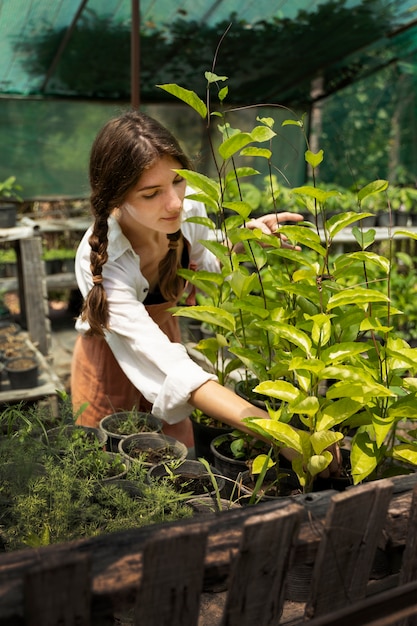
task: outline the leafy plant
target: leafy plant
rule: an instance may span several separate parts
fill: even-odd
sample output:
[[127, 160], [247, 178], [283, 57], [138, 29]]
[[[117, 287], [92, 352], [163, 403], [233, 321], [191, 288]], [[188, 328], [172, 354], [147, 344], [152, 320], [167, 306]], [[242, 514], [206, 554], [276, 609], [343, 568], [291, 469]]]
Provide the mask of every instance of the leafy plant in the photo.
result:
[[[256, 434], [270, 440], [276, 446], [293, 450], [293, 467], [305, 492], [312, 490], [315, 477], [329, 466], [333, 458], [328, 448], [338, 444], [350, 429], [355, 431], [351, 447], [352, 476], [355, 483], [390, 472], [396, 460], [417, 464], [417, 448], [414, 438], [398, 441], [397, 428], [404, 419], [415, 419], [417, 404], [415, 376], [417, 363], [415, 351], [395, 332], [392, 319], [400, 312], [391, 304], [390, 281], [393, 260], [370, 250], [375, 241], [375, 231], [362, 229], [361, 221], [372, 214], [365, 209], [375, 197], [375, 204], [387, 204], [387, 180], [373, 181], [345, 199], [340, 189], [321, 188], [315, 175], [324, 159], [323, 151], [312, 152], [309, 147], [303, 118], [286, 119], [282, 124], [297, 126], [306, 138], [305, 160], [312, 174], [312, 183], [292, 190], [292, 194], [301, 199], [314, 224], [286, 225], [279, 229], [297, 249], [283, 249], [280, 238], [245, 228], [251, 213], [251, 205], [245, 198], [241, 181], [258, 173], [251, 166], [240, 165], [241, 159], [265, 159], [272, 174], [272, 150], [259, 144], [268, 144], [275, 135], [273, 119], [257, 117], [253, 130], [243, 131], [229, 127], [224, 104], [228, 91], [225, 77], [207, 71], [207, 105], [193, 92], [174, 84], [162, 85], [163, 89], [187, 103], [210, 125], [212, 119], [218, 119], [222, 140], [214, 154], [218, 179], [213, 180], [194, 172], [180, 171], [196, 191], [193, 197], [204, 202], [215, 215], [216, 221], [201, 219], [214, 233], [221, 231], [221, 240], [204, 242], [220, 261], [222, 273], [214, 275], [204, 272], [183, 272], [184, 277], [210, 297], [210, 305], [179, 309], [175, 313], [202, 320], [218, 329], [217, 346], [224, 344], [259, 381], [255, 391], [280, 400], [278, 408], [268, 407], [270, 419], [250, 418], [246, 420]], [[340, 254], [333, 252], [334, 238], [347, 227], [351, 228], [359, 250]], [[211, 110], [210, 88], [216, 88], [221, 110]], [[342, 209], [328, 218], [329, 207]], [[276, 208], [273, 183], [271, 189], [272, 206]], [[231, 190], [237, 190], [238, 197], [230, 200]], [[414, 237], [403, 230], [402, 235]]]
[[0, 199], [13, 199], [19, 201], [23, 201], [19, 194], [20, 191], [22, 191], [22, 187], [16, 183], [16, 176], [11, 176], [4, 180], [5, 181], [0, 181]]

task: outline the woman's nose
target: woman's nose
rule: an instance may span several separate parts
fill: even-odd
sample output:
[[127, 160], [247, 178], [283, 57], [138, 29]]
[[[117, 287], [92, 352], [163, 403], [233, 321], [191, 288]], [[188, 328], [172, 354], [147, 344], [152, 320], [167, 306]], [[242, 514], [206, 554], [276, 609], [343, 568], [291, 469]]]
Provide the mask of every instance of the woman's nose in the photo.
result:
[[167, 204], [167, 210], [174, 212], [178, 212], [182, 207], [183, 199], [183, 195], [178, 188], [172, 187], [170, 190], [169, 196]]

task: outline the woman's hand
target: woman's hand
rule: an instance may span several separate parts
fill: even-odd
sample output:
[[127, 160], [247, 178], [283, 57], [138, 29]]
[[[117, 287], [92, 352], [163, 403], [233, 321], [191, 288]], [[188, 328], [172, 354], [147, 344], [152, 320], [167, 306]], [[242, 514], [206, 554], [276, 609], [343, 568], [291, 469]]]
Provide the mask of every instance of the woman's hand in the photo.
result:
[[282, 213], [267, 214], [260, 217], [252, 219], [246, 224], [246, 228], [251, 229], [258, 229], [262, 231], [262, 233], [279, 237], [283, 243], [283, 247], [300, 250], [300, 247], [296, 246], [292, 246], [286, 243], [287, 239], [284, 235], [279, 233], [279, 224], [282, 222], [298, 222], [304, 219], [301, 214], [289, 212], [280, 212]]

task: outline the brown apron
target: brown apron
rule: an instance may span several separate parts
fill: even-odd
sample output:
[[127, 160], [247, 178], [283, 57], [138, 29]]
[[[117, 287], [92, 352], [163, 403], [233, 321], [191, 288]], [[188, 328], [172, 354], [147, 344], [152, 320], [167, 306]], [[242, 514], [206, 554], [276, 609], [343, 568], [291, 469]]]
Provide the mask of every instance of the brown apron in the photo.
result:
[[[89, 336], [79, 335], [75, 343], [72, 362], [71, 381], [71, 394], [74, 414], [77, 418], [75, 423], [97, 427], [102, 417], [114, 412], [136, 408], [141, 411], [150, 412], [152, 405], [142, 395], [126, 376], [122, 370], [104, 338], [96, 336]], [[145, 307], [151, 317], [173, 342], [181, 342], [181, 336], [178, 318], [174, 317], [166, 310], [177, 303], [165, 303], [150, 305]], [[194, 446], [191, 420], [187, 418], [180, 422], [172, 425], [164, 423], [163, 432], [183, 442], [189, 447]], [[81, 411], [81, 406], [88, 403], [85, 409]]]

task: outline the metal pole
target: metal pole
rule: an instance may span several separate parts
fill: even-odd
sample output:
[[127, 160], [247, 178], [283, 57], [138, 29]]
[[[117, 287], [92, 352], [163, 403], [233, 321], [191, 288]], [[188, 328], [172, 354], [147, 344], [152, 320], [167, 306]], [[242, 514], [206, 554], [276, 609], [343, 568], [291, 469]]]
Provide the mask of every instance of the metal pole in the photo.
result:
[[132, 10], [131, 11], [132, 15], [131, 36], [131, 105], [133, 109], [139, 109], [140, 105], [140, 0], [132, 0], [131, 3]]

